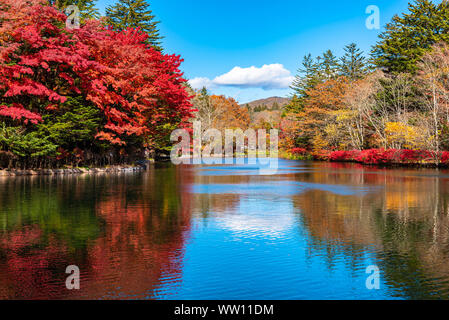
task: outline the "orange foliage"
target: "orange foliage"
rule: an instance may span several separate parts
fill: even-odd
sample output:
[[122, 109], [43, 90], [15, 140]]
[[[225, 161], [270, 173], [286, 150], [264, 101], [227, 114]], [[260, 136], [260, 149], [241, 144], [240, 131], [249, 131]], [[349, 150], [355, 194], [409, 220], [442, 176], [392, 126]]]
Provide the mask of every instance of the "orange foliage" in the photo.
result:
[[219, 110], [219, 114], [213, 123], [213, 127], [219, 130], [230, 129], [236, 129], [238, 128], [244, 130], [248, 128], [250, 121], [250, 117], [247, 109], [239, 106], [239, 104], [232, 98], [228, 98], [222, 95], [221, 96], [213, 95], [210, 98], [212, 104], [215, 108]]
[[304, 105], [303, 111], [298, 114], [298, 127], [300, 131], [299, 134], [304, 138], [309, 139], [318, 136], [325, 126], [331, 112], [343, 109], [345, 105], [344, 97], [346, 92], [349, 87], [349, 83], [345, 77], [335, 78], [319, 84], [307, 92], [308, 96], [309, 96]]

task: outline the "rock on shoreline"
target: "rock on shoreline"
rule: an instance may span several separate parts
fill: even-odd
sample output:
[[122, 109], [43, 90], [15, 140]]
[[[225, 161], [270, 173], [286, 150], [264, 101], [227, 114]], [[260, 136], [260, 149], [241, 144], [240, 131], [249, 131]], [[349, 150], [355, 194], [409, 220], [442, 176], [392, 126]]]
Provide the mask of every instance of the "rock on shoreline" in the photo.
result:
[[53, 169], [44, 169], [30, 170], [10, 169], [0, 170], [0, 176], [24, 176], [47, 175], [62, 175], [85, 174], [108, 173], [113, 173], [134, 172], [146, 170], [146, 167], [140, 166], [128, 167], [130, 166], [110, 166], [112, 167], [100, 168], [75, 168]]

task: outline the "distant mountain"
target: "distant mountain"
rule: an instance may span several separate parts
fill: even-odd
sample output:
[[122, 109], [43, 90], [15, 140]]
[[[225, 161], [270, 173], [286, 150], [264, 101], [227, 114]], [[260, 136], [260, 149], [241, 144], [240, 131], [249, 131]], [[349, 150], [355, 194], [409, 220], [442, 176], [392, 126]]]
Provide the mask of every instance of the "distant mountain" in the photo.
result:
[[245, 108], [248, 104], [250, 108], [257, 112], [258, 111], [264, 111], [260, 109], [270, 110], [275, 109], [281, 109], [286, 105], [289, 103], [290, 99], [286, 98], [278, 97], [271, 97], [269, 98], [256, 100], [248, 103], [242, 104], [240, 105]]

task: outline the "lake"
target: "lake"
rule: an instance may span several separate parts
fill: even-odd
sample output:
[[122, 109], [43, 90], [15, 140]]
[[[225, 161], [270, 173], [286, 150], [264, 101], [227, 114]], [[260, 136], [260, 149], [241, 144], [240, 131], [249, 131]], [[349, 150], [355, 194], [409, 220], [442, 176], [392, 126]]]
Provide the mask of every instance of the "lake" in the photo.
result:
[[[430, 169], [389, 169], [342, 163], [310, 162], [280, 160], [277, 174], [262, 175], [255, 165], [185, 165], [157, 164], [145, 172], [62, 176], [0, 177], [0, 299], [446, 299], [449, 295], [449, 171]], [[68, 265], [78, 265], [81, 277], [79, 290], [68, 290], [65, 284]], [[368, 266], [376, 266], [380, 272], [379, 288], [370, 290], [366, 285]]]

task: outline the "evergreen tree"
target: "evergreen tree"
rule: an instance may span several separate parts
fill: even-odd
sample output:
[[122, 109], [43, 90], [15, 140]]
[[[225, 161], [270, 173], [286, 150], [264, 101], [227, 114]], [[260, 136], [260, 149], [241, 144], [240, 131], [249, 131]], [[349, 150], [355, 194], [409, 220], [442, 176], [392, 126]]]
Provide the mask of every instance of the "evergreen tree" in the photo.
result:
[[99, 18], [100, 16], [99, 12], [95, 5], [96, 1], [97, 0], [49, 0], [50, 5], [54, 5], [61, 10], [65, 10], [69, 5], [75, 5], [79, 8], [82, 21], [95, 18]]
[[47, 137], [49, 141], [67, 150], [72, 150], [77, 147], [85, 149], [91, 149], [97, 142], [94, 137], [99, 128], [102, 123], [100, 112], [96, 107], [91, 105], [81, 97], [77, 97], [69, 97], [65, 104], [60, 109], [57, 113], [47, 114], [43, 116], [43, 122], [37, 125], [38, 132], [40, 137]]
[[328, 80], [334, 78], [338, 75], [338, 71], [339, 67], [338, 60], [331, 50], [327, 50], [327, 51], [323, 53], [323, 62], [322, 62], [320, 67], [321, 71], [321, 76], [326, 80]]
[[284, 106], [282, 116], [285, 117], [288, 113], [297, 114], [302, 111], [303, 111], [303, 102], [295, 93], [287, 105]]
[[417, 69], [417, 63], [424, 54], [433, 45], [439, 42], [444, 42], [449, 43], [449, 5], [446, 1], [436, 4], [429, 0], [416, 0], [408, 6], [409, 12], [399, 16], [394, 16], [391, 22], [387, 24], [386, 29], [380, 36], [380, 41], [374, 46], [372, 54], [375, 65], [392, 73], [405, 72], [415, 73]]
[[304, 56], [302, 64], [303, 68], [300, 68], [290, 88], [295, 91], [294, 92], [298, 98], [305, 98], [307, 95], [307, 90], [313, 87], [320, 82], [320, 77], [319, 73], [320, 65], [320, 59], [317, 61], [314, 60], [311, 54], [307, 54], [309, 55]]
[[362, 78], [366, 74], [367, 70], [367, 64], [366, 59], [363, 54], [363, 51], [360, 50], [355, 43], [351, 43], [344, 48], [345, 53], [341, 60], [341, 67], [340, 65], [341, 74], [352, 80], [356, 80]]
[[162, 51], [161, 42], [163, 38], [159, 33], [158, 25], [160, 21], [154, 21], [155, 17], [149, 7], [151, 5], [144, 0], [119, 0], [119, 2], [106, 8], [106, 14], [108, 23], [116, 30], [124, 30], [128, 28], [138, 28], [147, 33], [149, 37], [147, 43], [151, 45], [157, 50]]

